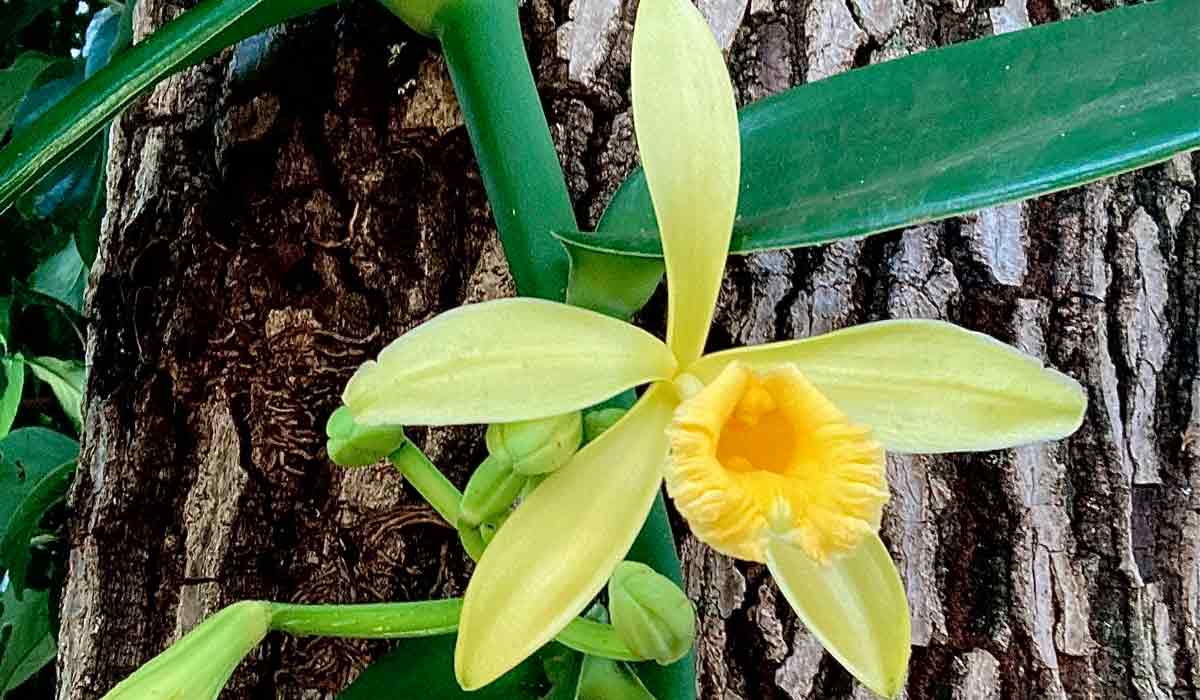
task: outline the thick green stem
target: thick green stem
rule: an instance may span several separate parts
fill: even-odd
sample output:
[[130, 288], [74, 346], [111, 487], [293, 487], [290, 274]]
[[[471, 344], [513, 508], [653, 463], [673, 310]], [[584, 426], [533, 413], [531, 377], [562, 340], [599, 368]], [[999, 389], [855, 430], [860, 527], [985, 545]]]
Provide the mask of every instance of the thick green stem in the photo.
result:
[[[365, 639], [394, 639], [430, 636], [453, 633], [457, 628], [462, 606], [461, 597], [442, 600], [398, 603], [309, 605], [270, 603], [270, 629], [298, 636], [318, 636]], [[557, 641], [573, 649], [590, 655], [625, 661], [642, 660], [627, 648], [610, 625], [577, 617], [558, 635]]]
[[451, 0], [442, 7], [434, 21], [434, 31], [440, 40], [509, 264], [519, 294], [561, 301], [565, 293], [568, 263], [564, 249], [550, 232], [577, 229], [573, 208], [526, 53], [515, 0]]
[[417, 447], [410, 442], [406, 443], [390, 455], [389, 459], [404, 477], [437, 512], [452, 526], [457, 526], [462, 495], [458, 490]]

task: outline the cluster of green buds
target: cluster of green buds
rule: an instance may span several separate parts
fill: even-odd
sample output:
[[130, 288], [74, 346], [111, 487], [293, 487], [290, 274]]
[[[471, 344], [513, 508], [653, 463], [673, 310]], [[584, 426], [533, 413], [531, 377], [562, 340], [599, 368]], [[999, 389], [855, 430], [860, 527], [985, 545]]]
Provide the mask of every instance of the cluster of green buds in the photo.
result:
[[356, 422], [347, 407], [342, 406], [331, 415], [326, 424], [327, 450], [330, 458], [334, 463], [345, 467], [368, 466], [379, 462], [401, 447], [407, 441], [402, 427], [389, 425], [373, 426], [363, 425]]
[[486, 434], [486, 443], [489, 455], [474, 472], [464, 492], [457, 525], [465, 546], [472, 553], [481, 552], [518, 499], [526, 495], [543, 479], [569, 462], [583, 442], [584, 422], [581, 413], [577, 411], [540, 419], [489, 425]]

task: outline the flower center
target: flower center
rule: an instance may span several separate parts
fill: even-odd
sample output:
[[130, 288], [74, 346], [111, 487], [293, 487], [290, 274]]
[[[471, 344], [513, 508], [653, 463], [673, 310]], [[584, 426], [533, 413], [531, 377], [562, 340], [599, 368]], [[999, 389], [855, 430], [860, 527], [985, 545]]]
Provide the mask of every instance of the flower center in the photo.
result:
[[780, 365], [761, 375], [734, 361], [719, 376], [679, 406], [669, 431], [672, 450], [666, 469], [668, 489], [696, 535], [719, 551], [740, 558], [763, 562], [767, 537], [784, 538], [821, 563], [858, 545], [864, 535], [877, 530], [887, 494], [882, 448], [870, 437], [870, 429], [853, 424], [792, 365]]

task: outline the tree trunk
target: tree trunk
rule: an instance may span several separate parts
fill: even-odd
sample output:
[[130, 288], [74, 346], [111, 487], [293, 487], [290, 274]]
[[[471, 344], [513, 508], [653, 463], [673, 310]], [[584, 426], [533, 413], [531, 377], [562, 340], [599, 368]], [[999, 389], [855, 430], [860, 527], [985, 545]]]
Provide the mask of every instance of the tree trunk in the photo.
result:
[[[109, 169], [109, 210], [90, 292], [89, 376], [80, 478], [73, 491], [71, 569], [62, 606], [60, 700], [94, 699], [209, 613], [242, 598], [344, 603], [461, 595], [469, 569], [454, 534], [391, 470], [335, 468], [323, 453], [323, 425], [353, 369], [397, 335], [449, 306], [514, 293], [445, 68], [434, 44], [408, 31], [373, 3], [359, 2], [302, 19], [165, 82], [114, 125]], [[1083, 429], [1066, 441], [989, 454], [889, 459], [893, 496], [882, 531], [905, 577], [913, 614], [913, 652], [908, 698], [1187, 698], [1200, 688], [1198, 517], [1200, 496], [1200, 218], [1194, 208], [1200, 159], [1193, 153], [1143, 171], [1025, 203], [826, 248], [774, 252], [732, 259], [721, 298], [713, 347], [810, 335], [887, 316], [946, 318], [1018, 345], [1082, 381], [1091, 401]], [[1107, 7], [1107, 0], [1010, 0], [1000, 8], [968, 0], [700, 0], [728, 56], [741, 103], [860, 65]], [[636, 162], [626, 76], [634, 4], [608, 0], [528, 0], [522, 8], [527, 44], [582, 225], [593, 225], [615, 187]], [[702, 699], [868, 698], [797, 622], [762, 566], [734, 562], [707, 549], [679, 528], [687, 587], [699, 610], [698, 682]], [[386, 643], [272, 637], [239, 670], [224, 697], [329, 698], [387, 648]], [[461, 483], [483, 454], [478, 427], [412, 431], [431, 457]], [[167, 0], [141, 0], [136, 6], [139, 37], [180, 12]], [[662, 325], [660, 299], [643, 315], [650, 326]]]

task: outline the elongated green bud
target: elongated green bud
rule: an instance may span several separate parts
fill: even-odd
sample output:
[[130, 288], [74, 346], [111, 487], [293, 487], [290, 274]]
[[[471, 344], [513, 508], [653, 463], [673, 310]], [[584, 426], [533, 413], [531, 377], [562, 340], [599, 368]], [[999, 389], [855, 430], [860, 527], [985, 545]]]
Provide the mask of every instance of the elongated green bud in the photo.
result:
[[583, 418], [584, 444], [590, 443], [611, 427], [625, 415], [627, 409], [617, 408], [607, 408], [588, 412]]
[[554, 471], [565, 465], [580, 447], [583, 429], [581, 414], [576, 412], [541, 419], [489, 425], [486, 435], [487, 447], [492, 456], [509, 462], [515, 472], [527, 475], [546, 474]]
[[509, 462], [489, 456], [476, 470], [469, 481], [463, 495], [458, 526], [476, 527], [485, 522], [495, 520], [504, 514], [511, 506], [520, 493], [527, 480], [526, 475], [515, 473]]
[[402, 426], [366, 426], [356, 423], [348, 408], [343, 405], [331, 415], [326, 424], [327, 442], [327, 451], [331, 460], [337, 464], [344, 467], [365, 466], [379, 462], [403, 445], [406, 440]]
[[609, 610], [613, 625], [618, 635], [633, 652], [644, 658], [653, 659], [663, 666], [673, 663], [687, 654], [695, 640], [696, 628], [694, 607], [684, 592], [669, 579], [644, 564], [624, 560], [617, 566], [609, 582]]
[[235, 669], [245, 656], [258, 645], [269, 631], [270, 619], [270, 604], [254, 601], [244, 601], [229, 606], [203, 622], [164, 651], [145, 664], [107, 693], [102, 700], [216, 700]]

